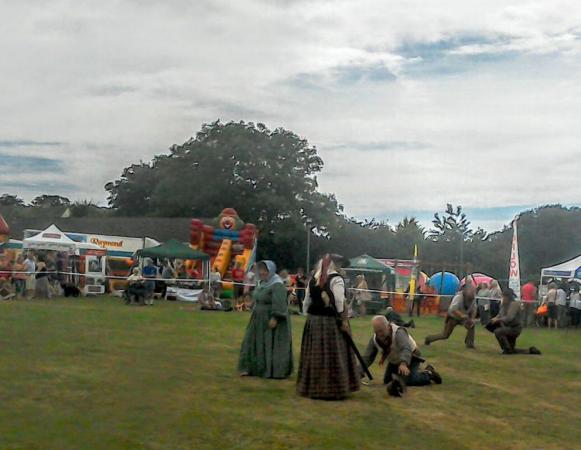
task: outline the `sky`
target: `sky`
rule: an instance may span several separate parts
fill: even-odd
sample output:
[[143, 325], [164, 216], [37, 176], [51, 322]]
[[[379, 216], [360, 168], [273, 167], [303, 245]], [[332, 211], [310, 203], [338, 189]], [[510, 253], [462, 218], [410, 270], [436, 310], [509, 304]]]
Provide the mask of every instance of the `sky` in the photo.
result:
[[403, 216], [417, 216], [424, 224], [448, 203], [464, 205], [474, 225], [492, 231], [503, 227], [518, 211], [549, 203], [581, 205], [580, 163], [581, 146], [581, 1], [361, 0], [349, 1], [255, 0], [170, 0], [68, 1], [0, 0], [0, 193], [9, 192], [30, 200], [41, 192], [106, 203], [105, 183], [117, 178], [128, 164], [148, 160], [193, 136], [204, 122], [242, 120], [290, 129], [316, 146], [326, 165], [318, 180], [322, 191], [335, 193], [349, 215], [398, 222]]

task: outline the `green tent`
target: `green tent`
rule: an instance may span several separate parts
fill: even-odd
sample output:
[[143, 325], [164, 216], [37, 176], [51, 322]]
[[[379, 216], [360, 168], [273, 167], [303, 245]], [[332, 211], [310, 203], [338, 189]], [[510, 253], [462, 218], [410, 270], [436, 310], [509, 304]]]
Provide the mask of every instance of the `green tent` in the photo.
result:
[[0, 243], [0, 249], [22, 249], [23, 245], [22, 241], [14, 240], [8, 240], [10, 241], [4, 243]]
[[348, 270], [355, 271], [380, 273], [391, 274], [393, 275], [394, 273], [393, 269], [384, 264], [378, 260], [366, 254], [350, 259], [350, 264]]
[[154, 247], [146, 248], [137, 251], [137, 256], [142, 257], [157, 258], [161, 259], [166, 258], [173, 258], [208, 261], [210, 256], [199, 250], [193, 249], [175, 239], [171, 239], [165, 243]]

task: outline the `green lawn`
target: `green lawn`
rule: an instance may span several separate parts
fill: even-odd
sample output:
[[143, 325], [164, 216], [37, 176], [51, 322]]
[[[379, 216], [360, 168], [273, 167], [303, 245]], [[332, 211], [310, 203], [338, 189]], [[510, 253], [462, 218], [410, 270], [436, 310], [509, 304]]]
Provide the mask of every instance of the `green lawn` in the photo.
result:
[[[189, 305], [162, 302], [152, 308], [126, 307], [117, 299], [93, 299], [0, 303], [0, 449], [252, 449], [317, 448], [388, 449], [399, 448], [430, 449], [483, 448], [544, 449], [581, 448], [581, 332], [569, 331], [526, 330], [521, 337], [521, 346], [538, 345], [544, 356], [501, 356], [492, 335], [480, 328], [477, 332], [475, 352], [463, 349], [463, 331], [457, 328], [451, 339], [423, 349], [424, 355], [442, 372], [444, 385], [425, 388], [411, 388], [406, 399], [388, 398], [379, 382], [343, 402], [317, 402], [295, 396], [294, 379], [283, 381], [238, 378], [236, 370], [238, 351], [249, 314], [200, 312]], [[418, 341], [442, 327], [442, 318], [421, 318], [414, 333]], [[369, 335], [369, 320], [353, 320], [354, 337], [362, 350]], [[304, 319], [293, 316], [295, 356], [297, 358]], [[381, 380], [379, 368], [374, 366], [374, 374]]]

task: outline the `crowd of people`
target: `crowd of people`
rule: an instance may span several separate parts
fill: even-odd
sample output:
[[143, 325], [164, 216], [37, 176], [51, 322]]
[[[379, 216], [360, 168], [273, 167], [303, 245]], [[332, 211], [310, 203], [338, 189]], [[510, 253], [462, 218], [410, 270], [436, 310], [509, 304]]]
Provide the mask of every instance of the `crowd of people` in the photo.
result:
[[[523, 328], [532, 327], [564, 328], [581, 326], [581, 302], [580, 285], [576, 280], [557, 280], [549, 282], [546, 294], [541, 294], [538, 281], [531, 280], [522, 287], [520, 305]], [[486, 325], [492, 317], [498, 314], [501, 304], [502, 292], [497, 281], [489, 285], [485, 283], [478, 285], [476, 293], [478, 308], [478, 312], [481, 322]]]
[[4, 300], [19, 299], [51, 299], [64, 293], [64, 283], [60, 268], [62, 264], [55, 252], [34, 252], [30, 251], [24, 254], [20, 254], [13, 262], [5, 255], [0, 255], [0, 299]]
[[581, 326], [581, 295], [580, 293], [581, 287], [578, 282], [572, 281], [573, 282], [562, 281], [559, 283], [554, 281], [548, 284], [548, 290], [546, 295], [542, 297], [541, 307], [546, 306], [546, 314], [542, 319], [542, 323], [546, 322], [547, 328], [565, 328], [571, 326], [576, 328]]

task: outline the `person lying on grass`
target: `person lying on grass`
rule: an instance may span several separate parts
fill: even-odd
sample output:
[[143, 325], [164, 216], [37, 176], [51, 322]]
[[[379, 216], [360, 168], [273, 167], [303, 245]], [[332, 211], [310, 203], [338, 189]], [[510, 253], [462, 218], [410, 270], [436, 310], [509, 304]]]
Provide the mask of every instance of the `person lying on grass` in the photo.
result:
[[390, 323], [394, 323], [395, 325], [404, 327], [409, 328], [415, 328], [415, 323], [413, 319], [406, 322], [403, 319], [400, 314], [399, 314], [393, 310], [393, 307], [389, 306], [391, 307], [387, 307], [385, 314], [384, 314], [386, 318]]
[[204, 283], [202, 290], [198, 297], [198, 301], [201, 306], [201, 310], [221, 310], [222, 306], [220, 302], [216, 300], [212, 292], [210, 291], [208, 283]]
[[420, 370], [420, 365], [426, 361], [422, 358], [418, 347], [407, 328], [398, 326], [388, 321], [385, 316], [379, 315], [372, 318], [372, 323], [374, 334], [370, 340], [363, 358], [367, 367], [373, 364], [379, 352], [382, 354], [378, 365], [382, 366], [388, 361], [384, 376], [384, 382], [387, 386], [387, 393], [392, 396], [400, 397], [407, 391], [407, 386], [426, 386], [432, 383], [441, 384], [443, 380], [433, 366], [427, 365], [424, 370]]
[[533, 346], [528, 349], [520, 349], [516, 348], [516, 341], [522, 332], [521, 317], [522, 315], [520, 302], [515, 301], [516, 296], [512, 288], [504, 290], [499, 314], [490, 321], [486, 328], [494, 334], [498, 342], [503, 354], [507, 355], [512, 354], [531, 354], [540, 355], [541, 353], [537, 348]]

